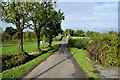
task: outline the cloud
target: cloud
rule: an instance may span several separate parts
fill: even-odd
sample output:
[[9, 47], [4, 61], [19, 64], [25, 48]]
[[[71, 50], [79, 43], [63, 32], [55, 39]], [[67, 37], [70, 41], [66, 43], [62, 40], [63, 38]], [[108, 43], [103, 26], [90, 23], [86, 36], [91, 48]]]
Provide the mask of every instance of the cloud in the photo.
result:
[[91, 2], [73, 2], [75, 3], [65, 2], [66, 3], [61, 2], [63, 3], [58, 3], [58, 7], [56, 8], [60, 8], [64, 13], [65, 11], [65, 21], [63, 21], [62, 25], [62, 29], [64, 30], [68, 28], [76, 30], [77, 29], [82, 29], [86, 31], [89, 30], [98, 31], [100, 32], [112, 30], [117, 31], [118, 23], [118, 3], [114, 2], [116, 3], [105, 2], [101, 3]]
[[80, 19], [82, 20], [96, 20], [100, 18], [97, 16], [93, 16], [91, 17], [84, 17]]
[[105, 4], [101, 4], [97, 6], [95, 6], [96, 11], [97, 10], [110, 9], [114, 9], [118, 7], [118, 3], [103, 3]]

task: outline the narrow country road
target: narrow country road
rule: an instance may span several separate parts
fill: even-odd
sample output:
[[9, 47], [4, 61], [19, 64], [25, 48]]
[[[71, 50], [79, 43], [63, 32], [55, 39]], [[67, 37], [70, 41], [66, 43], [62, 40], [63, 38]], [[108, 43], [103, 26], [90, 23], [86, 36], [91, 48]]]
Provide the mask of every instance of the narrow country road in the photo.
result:
[[39, 78], [88, 78], [88, 76], [86, 74], [78, 64], [72, 55], [69, 49], [68, 48], [67, 43], [67, 39], [66, 36], [62, 42], [58, 42], [61, 43], [61, 47], [49, 57], [44, 61], [41, 63], [35, 68], [30, 72], [24, 76], [24, 80], [26, 78], [32, 78], [32, 80], [35, 80]]

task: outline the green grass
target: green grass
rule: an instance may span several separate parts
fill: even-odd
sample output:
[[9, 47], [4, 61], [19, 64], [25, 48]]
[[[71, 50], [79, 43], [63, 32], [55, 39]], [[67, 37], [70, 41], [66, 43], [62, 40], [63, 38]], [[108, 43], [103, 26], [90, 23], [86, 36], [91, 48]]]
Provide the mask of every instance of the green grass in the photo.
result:
[[[17, 67], [15, 67], [11, 69], [7, 70], [3, 72], [2, 73], [2, 78], [13, 78], [17, 79], [15, 78], [20, 78], [21, 77], [27, 73], [40, 63], [48, 57], [59, 48], [60, 44], [56, 44], [52, 46], [54, 47], [52, 48], [55, 48], [42, 55], [28, 62], [27, 63]], [[12, 80], [13, 80], [14, 79], [12, 79]]]
[[71, 47], [69, 47], [70, 50], [74, 57], [77, 61], [79, 64], [87, 74], [89, 77], [98, 78], [100, 78], [92, 72], [90, 72], [94, 70], [94, 69], [88, 60], [84, 57], [88, 56], [85, 54], [87, 51], [86, 52], [83, 50], [77, 48]]
[[71, 37], [74, 39], [83, 39], [84, 38], [89, 39], [91, 37]]
[[[6, 55], [16, 53], [19, 51], [18, 48], [18, 46], [17, 45], [13, 46], [8, 46], [9, 44], [7, 45], [8, 44], [4, 44], [7, 46], [4, 46], [2, 48], [2, 55]], [[24, 49], [24, 51], [28, 52], [26, 53], [35, 52], [37, 48], [37, 43], [25, 43], [23, 47]], [[47, 46], [47, 44], [41, 44], [40, 47], [42, 49], [46, 48]], [[1, 47], [0, 46], [0, 48], [1, 48]]]

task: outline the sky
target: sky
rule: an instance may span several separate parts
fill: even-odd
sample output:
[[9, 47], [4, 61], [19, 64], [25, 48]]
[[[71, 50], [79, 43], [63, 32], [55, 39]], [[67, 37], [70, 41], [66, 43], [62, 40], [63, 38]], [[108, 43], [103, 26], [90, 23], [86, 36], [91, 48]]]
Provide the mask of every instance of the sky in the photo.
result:
[[[113, 30], [111, 31], [118, 31], [118, 3], [116, 2], [58, 2], [57, 5], [56, 10], [61, 9], [62, 12], [64, 12], [65, 18], [65, 19], [62, 23], [62, 28], [63, 30], [68, 29], [79, 30], [77, 29], [87, 31], [89, 30], [90, 31], [102, 32], [100, 33], [109, 31]], [[1, 26], [3, 27], [3, 30], [5, 30], [5, 28], [9, 26], [13, 26], [15, 29], [15, 26], [14, 25], [3, 22], [1, 22], [0, 25]]]
[[63, 11], [65, 15], [65, 19], [62, 24], [62, 29], [64, 30], [69, 28], [74, 30], [81, 29], [85, 31], [89, 30], [90, 31], [104, 32], [112, 30], [114, 31], [118, 31], [118, 3], [116, 2], [61, 2], [57, 3], [57, 8], [60, 9], [61, 9], [62, 13]]

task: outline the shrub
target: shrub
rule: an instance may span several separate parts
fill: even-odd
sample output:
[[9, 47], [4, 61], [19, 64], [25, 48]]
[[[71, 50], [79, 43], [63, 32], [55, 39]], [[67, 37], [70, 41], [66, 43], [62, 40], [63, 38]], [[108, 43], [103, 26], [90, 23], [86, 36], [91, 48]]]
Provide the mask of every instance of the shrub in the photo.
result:
[[2, 68], [3, 70], [10, 69], [10, 68], [18, 66], [24, 63], [25, 61], [25, 59], [29, 56], [24, 52], [18, 52], [20, 53], [9, 55], [3, 55], [2, 60], [3, 64], [2, 62]]
[[118, 41], [117, 40], [113, 40], [111, 41], [108, 39], [105, 39], [101, 40], [97, 41], [99, 40], [95, 40], [88, 44], [86, 48], [90, 55], [92, 59], [96, 60], [96, 62], [98, 62], [104, 65], [111, 66], [109, 65], [113, 66], [111, 65], [120, 66], [120, 62], [118, 61], [119, 59], [120, 58], [118, 52], [119, 54], [118, 49]]

